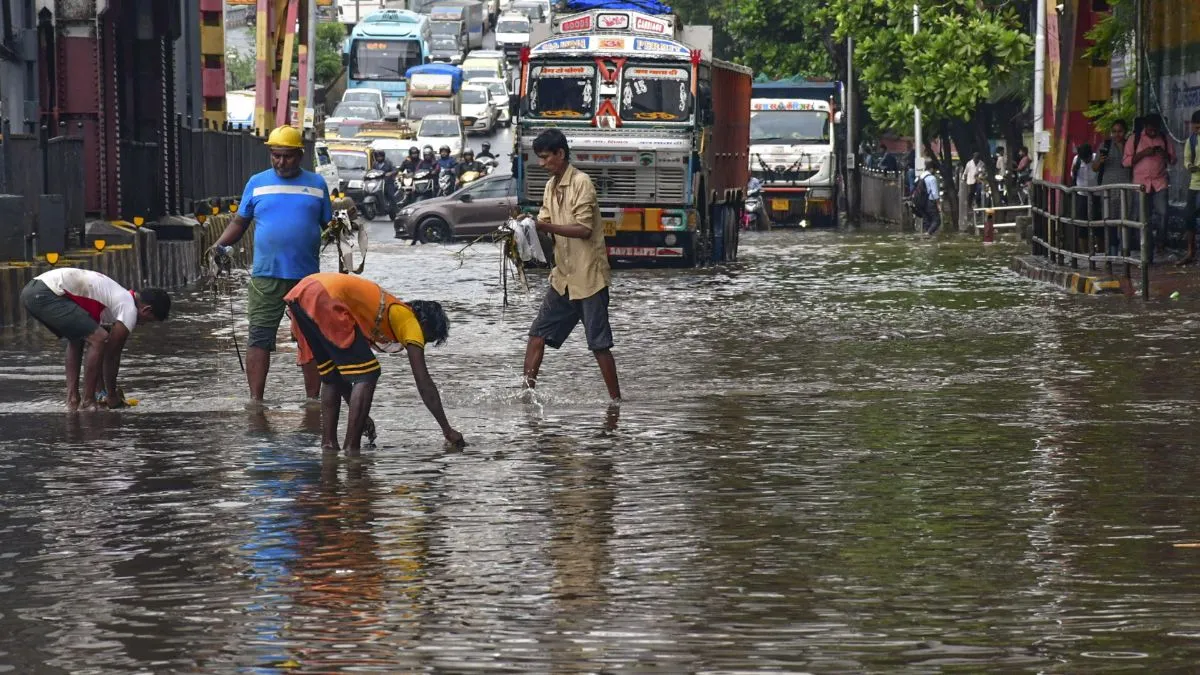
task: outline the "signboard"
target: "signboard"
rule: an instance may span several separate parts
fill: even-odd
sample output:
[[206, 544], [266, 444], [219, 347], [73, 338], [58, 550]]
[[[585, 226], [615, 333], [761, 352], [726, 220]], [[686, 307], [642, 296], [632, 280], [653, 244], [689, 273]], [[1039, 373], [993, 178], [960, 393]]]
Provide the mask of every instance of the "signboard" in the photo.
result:
[[593, 18], [591, 14], [584, 14], [576, 17], [566, 19], [560, 24], [559, 31], [561, 33], [586, 32], [592, 30]]
[[597, 18], [598, 28], [604, 30], [621, 30], [628, 29], [629, 25], [629, 15], [624, 13], [617, 14], [599, 14]]
[[661, 35], [667, 35], [671, 34], [671, 25], [667, 22], [658, 18], [639, 14], [635, 14], [633, 28], [634, 32]]
[[657, 68], [636, 66], [629, 68], [625, 71], [626, 78], [649, 79], [679, 79], [686, 80], [689, 75], [689, 70], [682, 68]]
[[578, 77], [587, 77], [592, 75], [594, 71], [594, 67], [590, 66], [542, 66], [533, 68], [532, 77], [557, 77], [561, 78]]
[[588, 37], [576, 37], [574, 38], [563, 38], [553, 39], [536, 46], [532, 51], [536, 53], [538, 52], [572, 50], [586, 50], [588, 47]]
[[633, 42], [633, 50], [661, 53], [677, 54], [690, 56], [690, 50], [686, 47], [678, 43], [672, 41], [647, 38], [635, 38]]
[[625, 38], [621, 37], [603, 37], [598, 38], [597, 49], [603, 49], [624, 50], [626, 45]]
[[752, 99], [751, 106], [751, 111], [818, 111], [829, 112], [829, 103], [825, 101], [820, 101], [796, 99]]
[[684, 251], [682, 247], [619, 247], [609, 246], [607, 249], [608, 255], [614, 257], [684, 257]]

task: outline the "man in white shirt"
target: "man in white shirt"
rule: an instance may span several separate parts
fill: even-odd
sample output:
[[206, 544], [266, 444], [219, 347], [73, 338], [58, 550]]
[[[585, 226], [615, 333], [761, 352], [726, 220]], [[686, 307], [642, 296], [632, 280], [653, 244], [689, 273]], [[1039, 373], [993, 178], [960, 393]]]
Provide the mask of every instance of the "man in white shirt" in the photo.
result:
[[[105, 275], [94, 271], [74, 268], [55, 268], [36, 277], [22, 290], [21, 301], [28, 312], [57, 336], [68, 340], [66, 367], [69, 410], [96, 406], [96, 390], [102, 374], [107, 406], [112, 409], [125, 404], [115, 384], [122, 350], [130, 333], [140, 321], [165, 321], [169, 313], [171, 301], [169, 295], [161, 289], [148, 288], [137, 291], [127, 290]], [[78, 382], [85, 342], [89, 346], [82, 401], [79, 393]]]
[[980, 175], [984, 170], [984, 165], [980, 153], [976, 152], [968, 162], [965, 168], [965, 182], [968, 188], [970, 204], [972, 207], [977, 206], [980, 202], [982, 183], [980, 179]]

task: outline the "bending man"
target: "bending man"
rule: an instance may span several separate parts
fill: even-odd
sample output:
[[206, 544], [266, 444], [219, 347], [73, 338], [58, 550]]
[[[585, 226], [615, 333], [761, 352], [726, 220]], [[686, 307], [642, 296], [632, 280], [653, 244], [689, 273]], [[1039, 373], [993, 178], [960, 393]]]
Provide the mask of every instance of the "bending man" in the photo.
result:
[[314, 363], [321, 379], [322, 447], [327, 452], [338, 452], [337, 428], [342, 398], [348, 398], [350, 409], [344, 446], [348, 455], [358, 456], [381, 366], [371, 351], [372, 345], [388, 354], [405, 349], [421, 399], [440, 426], [446, 440], [458, 446], [465, 445], [462, 435], [450, 426], [445, 415], [438, 390], [428, 372], [424, 355], [426, 343], [441, 345], [448, 335], [448, 320], [439, 303], [427, 301], [402, 302], [373, 282], [357, 276], [319, 272], [302, 279], [285, 297], [294, 335], [297, 339], [300, 365]]
[[[69, 409], [95, 408], [97, 386], [102, 374], [107, 406], [111, 408], [123, 407], [124, 402], [116, 383], [122, 350], [129, 335], [140, 321], [152, 322], [167, 320], [171, 303], [169, 295], [161, 289], [147, 288], [137, 291], [128, 291], [110, 278], [98, 272], [74, 268], [57, 268], [37, 276], [26, 285], [21, 294], [21, 302], [29, 313], [58, 337], [67, 339], [66, 377]], [[85, 342], [88, 346], [84, 391], [81, 401], [78, 384]]]

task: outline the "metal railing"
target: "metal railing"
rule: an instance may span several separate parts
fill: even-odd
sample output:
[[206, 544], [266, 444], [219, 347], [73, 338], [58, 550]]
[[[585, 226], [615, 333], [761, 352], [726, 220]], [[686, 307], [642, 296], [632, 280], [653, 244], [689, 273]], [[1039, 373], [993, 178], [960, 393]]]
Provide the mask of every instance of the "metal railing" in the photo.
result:
[[860, 206], [862, 217], [905, 225], [909, 221], [911, 214], [905, 203], [906, 193], [904, 171], [887, 172], [864, 169], [860, 171], [861, 181]]
[[[1143, 299], [1149, 299], [1151, 254], [1151, 239], [1149, 226], [1149, 204], [1139, 184], [1115, 184], [1092, 187], [1071, 187], [1034, 179], [1031, 185], [1031, 212], [1033, 220], [1032, 253], [1058, 265], [1078, 268], [1084, 262], [1089, 270], [1096, 270], [1098, 265], [1103, 264], [1107, 273], [1113, 274], [1114, 263], [1123, 263], [1125, 277], [1130, 278], [1132, 266], [1139, 266], [1141, 273], [1141, 291]], [[1133, 255], [1133, 240], [1137, 239], [1137, 256]]]

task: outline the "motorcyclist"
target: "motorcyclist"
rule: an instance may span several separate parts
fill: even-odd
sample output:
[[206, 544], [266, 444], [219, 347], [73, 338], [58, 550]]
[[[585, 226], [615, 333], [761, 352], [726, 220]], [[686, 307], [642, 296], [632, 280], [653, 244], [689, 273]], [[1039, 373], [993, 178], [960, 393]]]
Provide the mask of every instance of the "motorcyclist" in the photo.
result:
[[439, 148], [439, 157], [437, 161], [439, 169], [439, 172], [443, 170], [449, 170], [453, 172], [456, 166], [457, 162], [451, 155], [451, 150], [448, 146], [444, 145]]
[[497, 160], [496, 156], [492, 154], [490, 150], [491, 146], [490, 142], [483, 142], [481, 146], [481, 150], [477, 156], [478, 161], [482, 161], [486, 159]]
[[413, 146], [409, 149], [407, 158], [400, 164], [399, 171], [402, 173], [415, 173], [421, 161], [421, 151], [417, 146]]
[[439, 166], [432, 147], [428, 145], [425, 145], [422, 151], [422, 157], [417, 167], [417, 171], [430, 170], [436, 174]]
[[396, 167], [387, 157], [385, 153], [379, 152], [375, 157], [375, 161], [373, 169], [384, 172], [384, 195], [389, 205], [388, 209], [389, 211], [396, 206]]
[[456, 187], [462, 187], [463, 183], [462, 179], [464, 175], [469, 172], [475, 172], [481, 176], [485, 173], [486, 169], [484, 165], [480, 162], [475, 160], [474, 154], [472, 150], [468, 149], [462, 153], [462, 161], [457, 165], [456, 172]]

